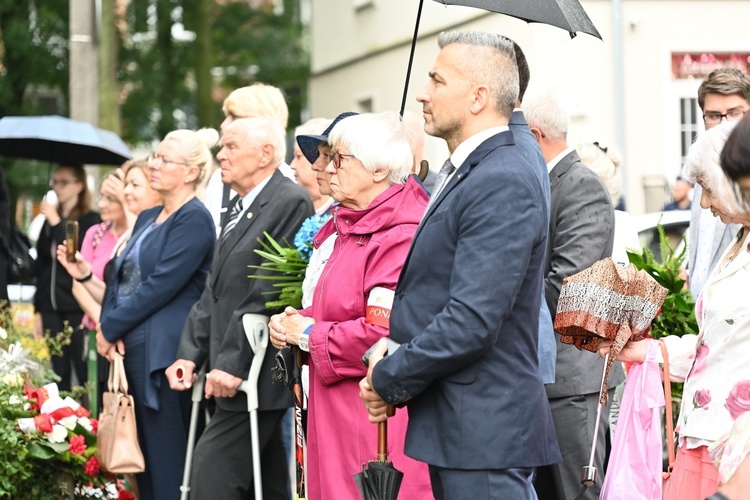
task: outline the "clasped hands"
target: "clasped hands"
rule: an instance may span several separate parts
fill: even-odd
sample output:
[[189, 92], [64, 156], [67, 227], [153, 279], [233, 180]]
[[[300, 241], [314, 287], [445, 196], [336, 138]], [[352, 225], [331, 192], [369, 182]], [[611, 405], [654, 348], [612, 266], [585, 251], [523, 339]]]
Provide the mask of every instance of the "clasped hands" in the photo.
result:
[[125, 351], [124, 343], [121, 338], [111, 344], [103, 335], [100, 322], [96, 324], [96, 342], [97, 352], [111, 362], [113, 359], [114, 352], [117, 351], [120, 355], [125, 356]]
[[299, 337], [305, 330], [309, 326], [315, 323], [314, 319], [300, 315], [295, 308], [287, 307], [282, 313], [271, 316], [268, 326], [270, 334], [270, 340], [273, 346], [277, 349], [281, 349], [288, 344], [295, 345], [299, 345]]

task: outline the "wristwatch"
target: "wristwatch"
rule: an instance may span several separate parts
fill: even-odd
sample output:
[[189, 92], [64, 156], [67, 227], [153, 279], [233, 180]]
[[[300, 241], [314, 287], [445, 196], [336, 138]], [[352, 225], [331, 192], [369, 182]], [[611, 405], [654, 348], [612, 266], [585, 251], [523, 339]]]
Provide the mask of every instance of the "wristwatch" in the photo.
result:
[[313, 327], [312, 323], [300, 334], [299, 339], [299, 347], [302, 351], [309, 352], [308, 342], [309, 340], [309, 335]]

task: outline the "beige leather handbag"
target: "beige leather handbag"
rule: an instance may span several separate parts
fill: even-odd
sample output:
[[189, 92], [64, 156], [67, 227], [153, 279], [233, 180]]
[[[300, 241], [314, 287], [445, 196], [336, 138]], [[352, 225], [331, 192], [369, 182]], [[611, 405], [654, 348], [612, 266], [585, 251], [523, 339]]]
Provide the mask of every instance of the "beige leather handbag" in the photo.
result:
[[103, 408], [99, 418], [98, 433], [98, 446], [97, 457], [101, 468], [106, 471], [115, 474], [139, 473], [145, 471], [145, 462], [138, 440], [135, 411], [133, 397], [128, 394], [128, 385], [126, 379], [123, 358], [116, 352], [110, 366], [108, 381], [108, 391], [103, 394]]

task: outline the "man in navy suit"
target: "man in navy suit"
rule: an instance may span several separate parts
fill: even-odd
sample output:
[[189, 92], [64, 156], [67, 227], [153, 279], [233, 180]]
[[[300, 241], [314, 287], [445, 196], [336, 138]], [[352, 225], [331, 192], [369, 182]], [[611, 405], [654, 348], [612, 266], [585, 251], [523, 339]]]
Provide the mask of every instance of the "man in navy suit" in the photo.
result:
[[423, 105], [426, 133], [446, 140], [455, 170], [446, 162], [399, 279], [390, 320], [390, 337], [402, 346], [385, 357], [386, 345], [382, 340], [370, 358], [370, 370], [359, 386], [372, 422], [385, 421], [386, 405], [408, 405], [410, 417], [405, 449], [407, 455], [429, 464], [434, 498], [536, 498], [530, 481], [535, 467], [560, 461], [552, 419], [537, 361], [538, 326], [547, 230], [548, 203], [540, 176], [527, 161], [507, 125], [518, 95], [518, 75], [512, 42], [501, 36], [476, 32], [450, 32], [439, 35], [440, 52], [429, 74], [430, 81], [418, 99]]

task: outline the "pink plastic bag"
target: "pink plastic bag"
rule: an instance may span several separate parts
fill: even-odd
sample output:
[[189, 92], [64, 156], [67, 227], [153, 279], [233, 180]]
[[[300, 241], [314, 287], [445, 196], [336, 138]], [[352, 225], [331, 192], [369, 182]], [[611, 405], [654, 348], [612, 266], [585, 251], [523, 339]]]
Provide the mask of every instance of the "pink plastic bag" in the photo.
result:
[[641, 364], [633, 364], [628, 375], [622, 399], [608, 467], [599, 499], [610, 500], [660, 500], [662, 496], [662, 435], [660, 410], [665, 404], [657, 355], [660, 348], [657, 341], [650, 341], [645, 362]]

